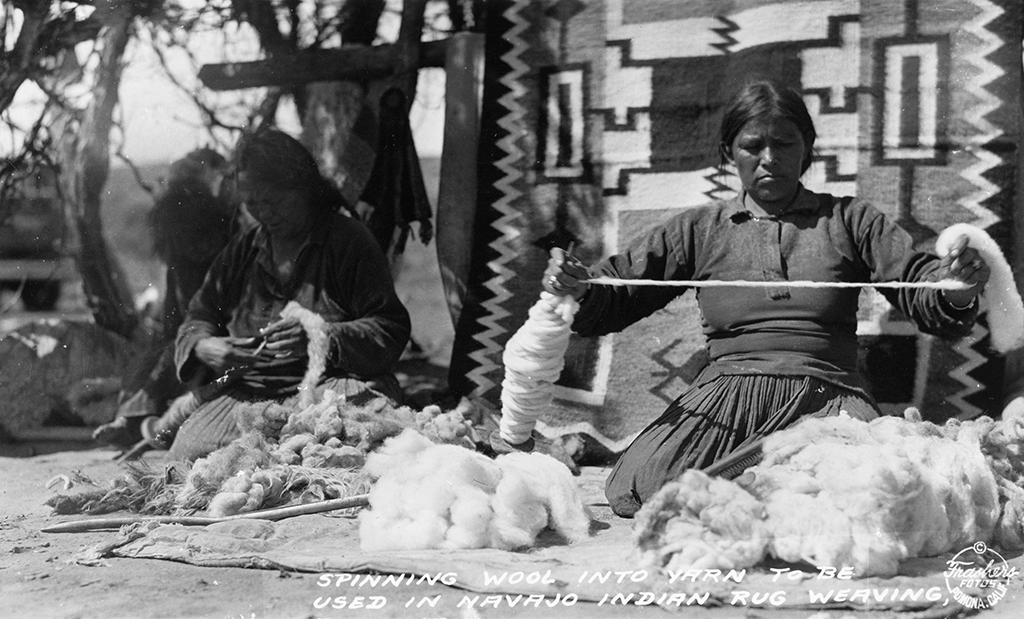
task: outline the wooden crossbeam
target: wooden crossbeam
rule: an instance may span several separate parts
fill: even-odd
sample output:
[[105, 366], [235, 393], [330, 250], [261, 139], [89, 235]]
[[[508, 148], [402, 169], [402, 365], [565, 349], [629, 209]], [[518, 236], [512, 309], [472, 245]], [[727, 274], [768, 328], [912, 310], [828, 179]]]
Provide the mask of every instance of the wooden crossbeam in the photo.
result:
[[[221, 91], [258, 87], [285, 86], [297, 86], [321, 81], [374, 80], [394, 75], [400, 65], [394, 59], [399, 50], [394, 43], [374, 46], [348, 46], [335, 49], [306, 51], [286, 56], [278, 56], [259, 61], [215, 64], [208, 64], [201, 67], [198, 75], [203, 84], [212, 90]], [[418, 64], [419, 68], [444, 67], [447, 45], [445, 40], [423, 42], [420, 46]]]

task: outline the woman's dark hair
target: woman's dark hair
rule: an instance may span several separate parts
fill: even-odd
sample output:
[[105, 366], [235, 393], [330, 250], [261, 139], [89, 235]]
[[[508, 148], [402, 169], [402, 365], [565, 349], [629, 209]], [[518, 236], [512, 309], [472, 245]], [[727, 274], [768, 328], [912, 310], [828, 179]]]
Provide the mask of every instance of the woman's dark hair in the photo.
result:
[[228, 162], [224, 157], [211, 148], [204, 147], [189, 152], [183, 157], [171, 163], [168, 170], [167, 183], [168, 188], [177, 187], [192, 187], [207, 184], [207, 172], [214, 171], [227, 172]]
[[334, 212], [347, 205], [339, 189], [321, 173], [315, 159], [299, 141], [280, 130], [272, 127], [264, 127], [241, 137], [235, 150], [234, 163], [235, 172], [247, 171], [251, 175], [276, 188], [308, 191], [315, 210]]
[[205, 177], [210, 170], [227, 170], [227, 160], [213, 149], [202, 148], [190, 152], [170, 165], [165, 190], [158, 196], [148, 217], [156, 254], [170, 266], [178, 267], [185, 263], [203, 264], [203, 274], [215, 255], [225, 246], [231, 233], [234, 216], [232, 204], [214, 194]]
[[723, 164], [728, 163], [733, 141], [745, 125], [752, 120], [763, 118], [785, 119], [793, 122], [802, 135], [807, 151], [802, 166], [801, 173], [806, 172], [812, 161], [813, 145], [817, 136], [813, 121], [801, 97], [795, 90], [767, 81], [757, 81], [749, 84], [736, 94], [726, 106], [722, 120], [720, 132], [720, 154]]
[[[186, 163], [191, 166], [204, 170], [226, 171], [230, 164], [225, 157], [215, 150], [209, 147], [201, 147], [187, 153], [184, 158], [175, 163]], [[172, 176], [173, 174], [173, 163], [172, 165]]]

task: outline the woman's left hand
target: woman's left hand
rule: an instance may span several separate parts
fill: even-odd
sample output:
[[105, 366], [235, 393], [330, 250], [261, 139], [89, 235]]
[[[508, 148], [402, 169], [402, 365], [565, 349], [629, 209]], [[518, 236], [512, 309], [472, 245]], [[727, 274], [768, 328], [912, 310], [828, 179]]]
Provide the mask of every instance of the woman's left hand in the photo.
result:
[[298, 320], [292, 318], [278, 320], [264, 328], [262, 332], [266, 342], [265, 350], [276, 358], [289, 357], [304, 357], [307, 353], [308, 338], [304, 329]]
[[976, 250], [968, 245], [969, 241], [968, 236], [962, 235], [953, 242], [948, 254], [942, 258], [939, 274], [943, 279], [950, 279], [964, 283], [969, 287], [958, 290], [942, 290], [944, 299], [954, 307], [963, 308], [970, 306], [974, 300], [981, 292], [990, 277], [990, 268]]

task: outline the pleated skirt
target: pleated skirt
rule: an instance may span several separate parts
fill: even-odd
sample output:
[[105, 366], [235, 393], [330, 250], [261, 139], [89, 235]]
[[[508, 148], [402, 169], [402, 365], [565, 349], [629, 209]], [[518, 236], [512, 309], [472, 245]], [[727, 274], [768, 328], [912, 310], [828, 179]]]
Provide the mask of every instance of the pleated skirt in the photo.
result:
[[630, 517], [661, 487], [688, 469], [706, 467], [753, 441], [789, 426], [803, 418], [833, 416], [845, 411], [854, 418], [869, 420], [880, 415], [877, 407], [857, 392], [814, 377], [802, 376], [722, 375], [687, 389], [661, 416], [641, 432], [620, 457], [606, 482], [605, 492], [611, 508], [619, 516]]
[[[260, 399], [238, 389], [229, 389], [218, 396], [200, 405], [180, 427], [168, 453], [168, 460], [192, 461], [203, 457], [239, 437], [241, 433], [238, 425], [236, 412], [244, 410], [245, 415], [257, 417], [273, 406], [280, 405], [297, 408], [299, 403], [299, 393], [280, 399]], [[315, 401], [322, 399], [324, 392], [329, 389], [344, 395], [349, 399], [382, 395], [396, 403], [400, 401], [401, 392], [397, 382], [393, 377], [386, 377], [390, 380], [363, 381], [351, 378], [327, 378], [317, 387]]]

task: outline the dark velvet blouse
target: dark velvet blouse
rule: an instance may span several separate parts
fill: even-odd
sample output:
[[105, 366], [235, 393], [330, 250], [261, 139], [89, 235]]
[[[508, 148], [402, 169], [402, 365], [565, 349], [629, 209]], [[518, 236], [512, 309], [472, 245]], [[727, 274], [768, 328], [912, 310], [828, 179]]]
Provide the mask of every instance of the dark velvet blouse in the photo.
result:
[[[702, 381], [724, 374], [812, 375], [863, 392], [864, 384], [857, 371], [857, 309], [859, 288], [814, 288], [786, 287], [786, 279], [831, 282], [914, 282], [938, 280], [939, 257], [914, 250], [910, 235], [865, 201], [810, 192], [803, 188], [794, 203], [781, 217], [756, 217], [743, 206], [740, 198], [685, 210], [631, 243], [626, 251], [591, 267], [591, 276], [667, 280], [739, 280], [779, 282], [772, 288], [698, 287], [697, 298], [712, 363], [702, 376]], [[582, 300], [573, 328], [583, 336], [617, 332], [658, 310], [684, 292], [685, 288], [593, 285]], [[955, 310], [933, 289], [879, 289], [883, 295], [927, 333], [950, 337], [967, 335], [976, 317], [976, 309]]]
[[[202, 366], [192, 353], [197, 342], [207, 336], [258, 336], [262, 328], [279, 319], [281, 311], [292, 299], [325, 318], [329, 334], [329, 349], [325, 377], [353, 377], [367, 380], [391, 373], [410, 337], [410, 316], [395, 291], [387, 259], [366, 227], [356, 220], [337, 214], [322, 216], [299, 253], [290, 280], [282, 284], [275, 274], [269, 235], [261, 226], [235, 236], [213, 263], [205, 281], [190, 303], [187, 315], [179, 331], [176, 346], [176, 361], [180, 378], [187, 382]], [[291, 359], [244, 378], [241, 385], [256, 395], [284, 395], [298, 386], [307, 368], [306, 359]]]

